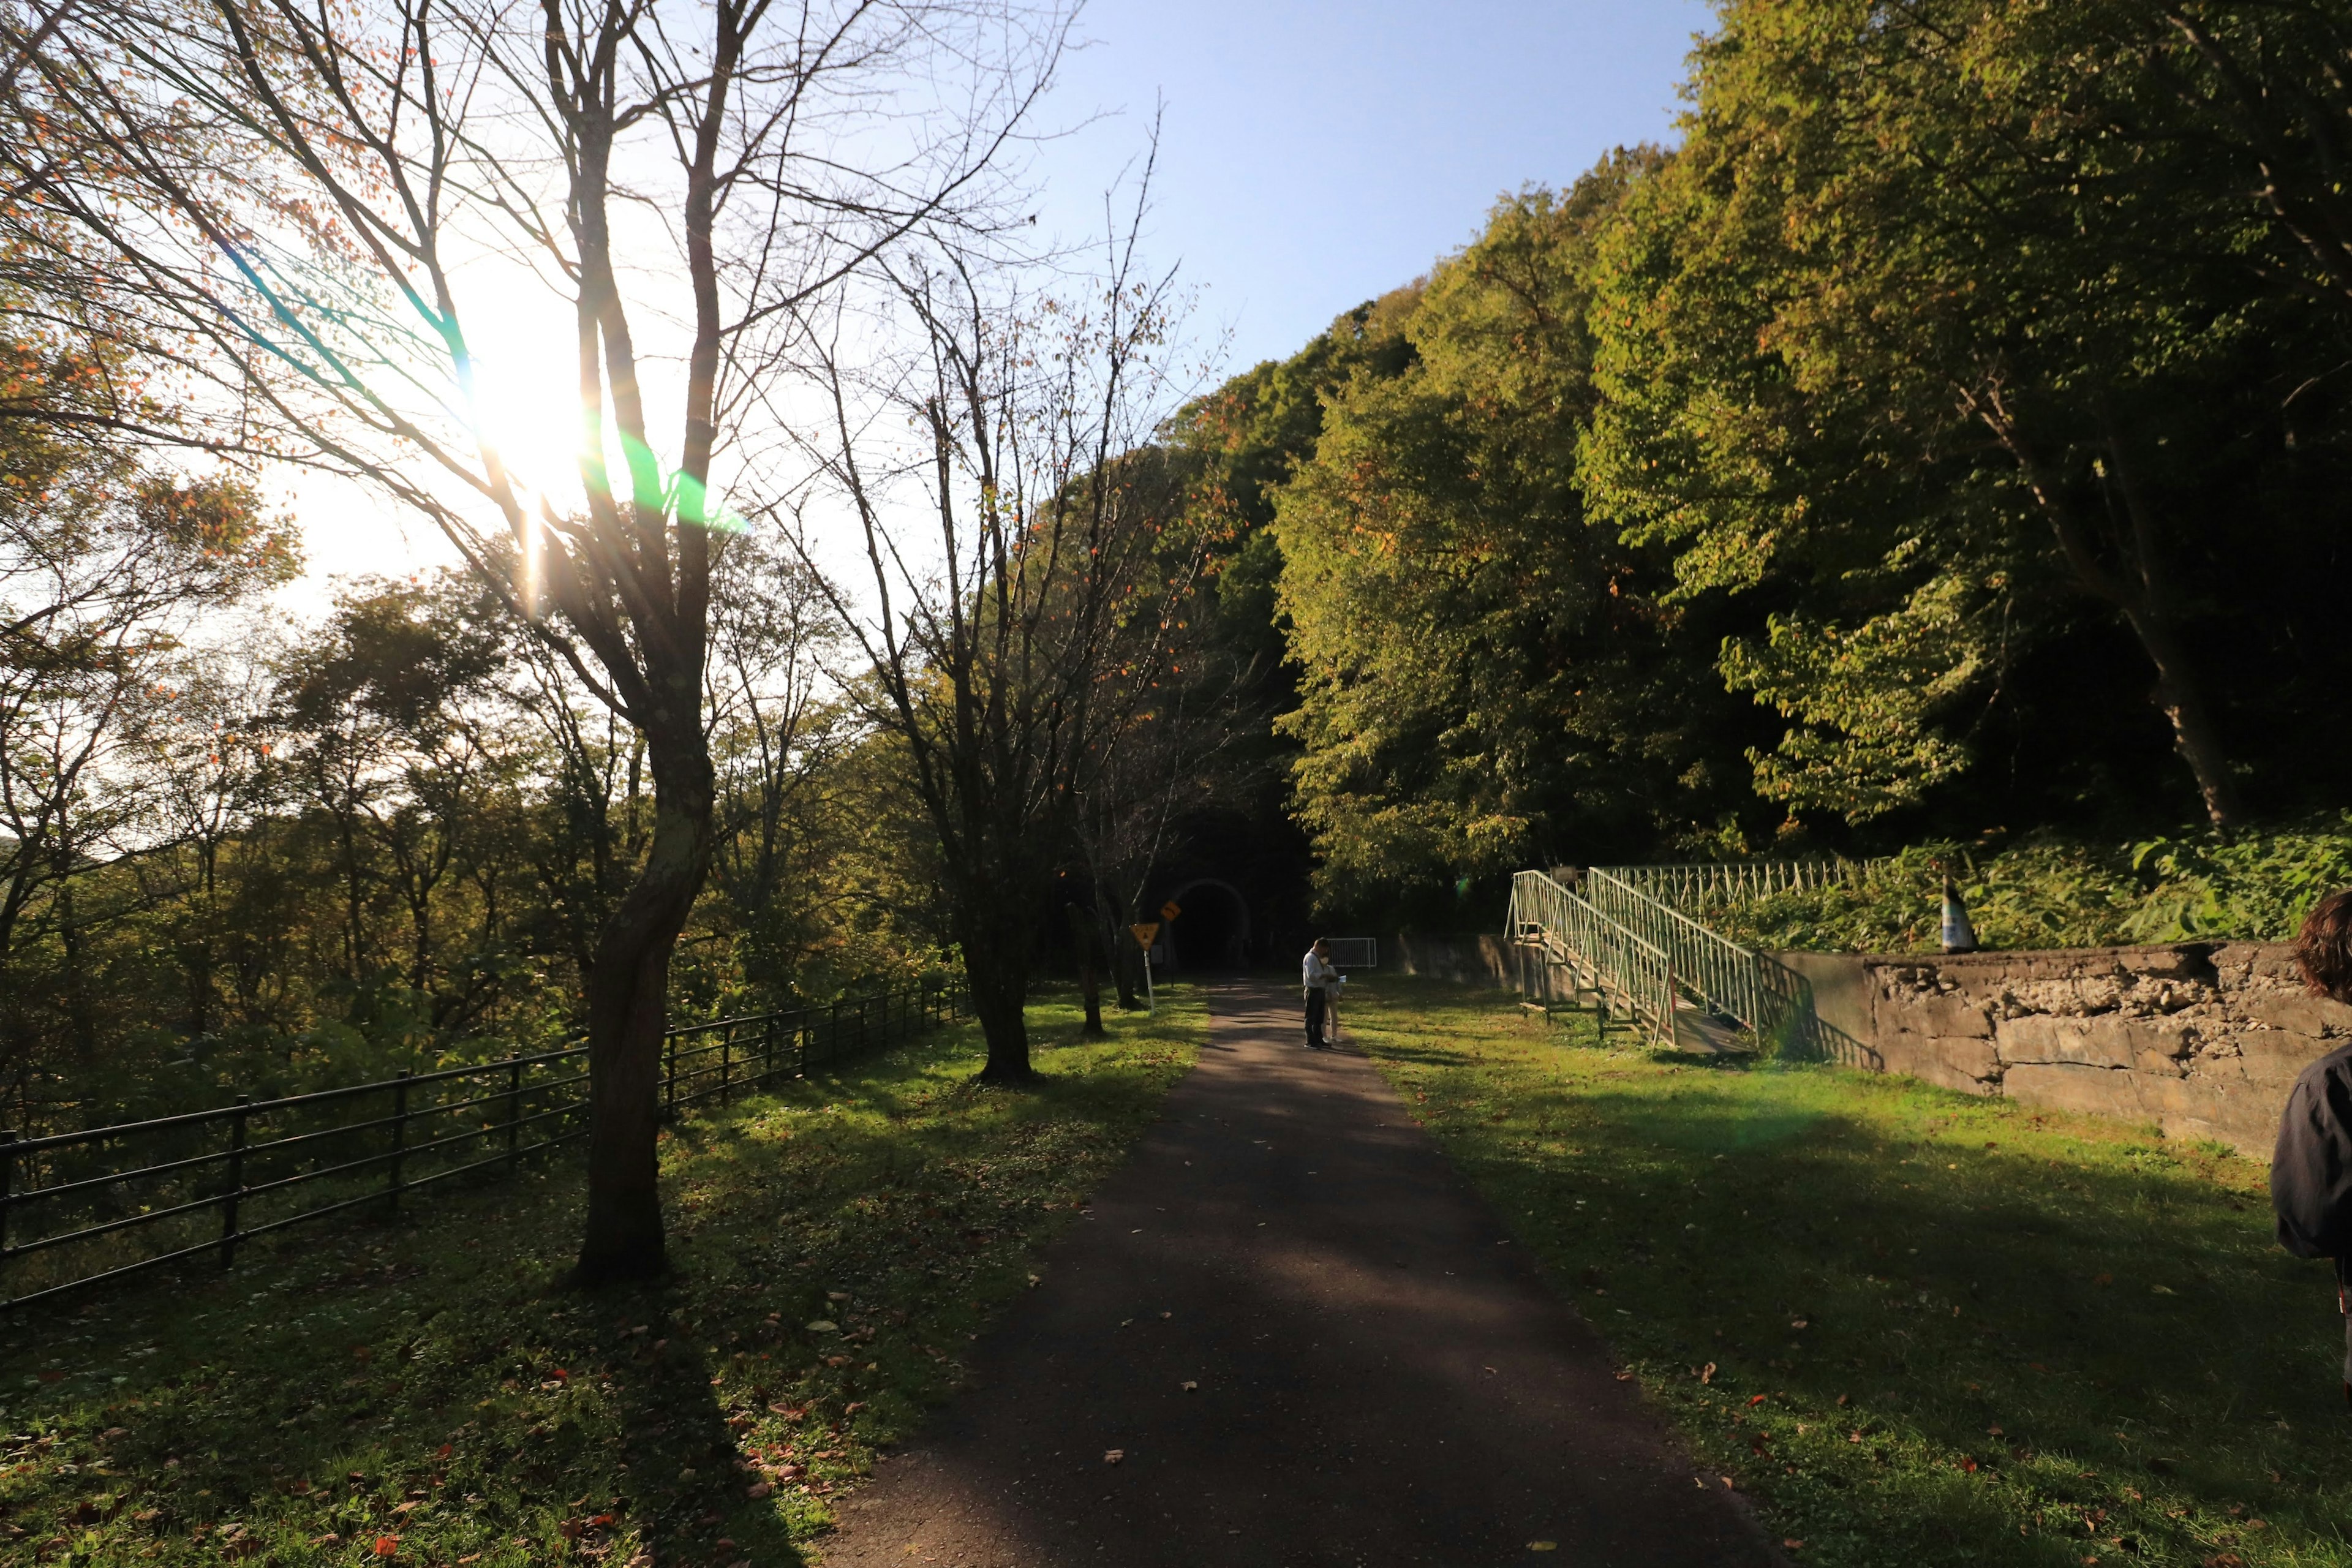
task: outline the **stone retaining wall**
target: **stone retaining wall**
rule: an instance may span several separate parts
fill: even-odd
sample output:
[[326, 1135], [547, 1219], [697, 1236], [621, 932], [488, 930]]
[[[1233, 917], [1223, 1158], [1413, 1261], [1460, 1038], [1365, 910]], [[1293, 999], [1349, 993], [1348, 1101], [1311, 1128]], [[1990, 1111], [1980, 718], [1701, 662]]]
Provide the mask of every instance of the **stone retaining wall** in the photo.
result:
[[2155, 1122], [2168, 1136], [2221, 1142], [2267, 1160], [2286, 1092], [2305, 1065], [2352, 1040], [2352, 1007], [2307, 994], [2284, 944], [2183, 943], [2159, 946], [1938, 956], [1786, 955], [1790, 964], [1813, 977], [1823, 1019], [1855, 1035], [1886, 1069], [1976, 1094], [2006, 1096], [2025, 1104]]

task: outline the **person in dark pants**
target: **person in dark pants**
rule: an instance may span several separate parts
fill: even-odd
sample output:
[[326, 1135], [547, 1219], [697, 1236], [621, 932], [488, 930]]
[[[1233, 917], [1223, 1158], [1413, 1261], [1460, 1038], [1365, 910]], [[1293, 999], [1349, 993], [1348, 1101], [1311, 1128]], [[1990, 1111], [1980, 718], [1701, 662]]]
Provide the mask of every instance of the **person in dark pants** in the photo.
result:
[[[2347, 1342], [2344, 1384], [2347, 1405], [2352, 1405], [2352, 1045], [2347, 1045], [2314, 1062], [2298, 1076], [2283, 1115], [2271, 1173], [2271, 1187], [2280, 1244], [2299, 1257], [2332, 1258], [2336, 1273], [2339, 1312], [2346, 1312]], [[2294, 946], [2294, 957], [2310, 991], [2338, 1002], [2352, 1003], [2352, 892], [2336, 892], [2322, 900], [2305, 921]]]
[[1306, 1043], [1309, 1048], [1324, 1048], [1327, 1044], [1325, 1037], [1329, 998], [1329, 988], [1339, 983], [1339, 973], [1329, 963], [1328, 942], [1318, 937], [1305, 956], [1302, 964], [1302, 980], [1305, 996]]

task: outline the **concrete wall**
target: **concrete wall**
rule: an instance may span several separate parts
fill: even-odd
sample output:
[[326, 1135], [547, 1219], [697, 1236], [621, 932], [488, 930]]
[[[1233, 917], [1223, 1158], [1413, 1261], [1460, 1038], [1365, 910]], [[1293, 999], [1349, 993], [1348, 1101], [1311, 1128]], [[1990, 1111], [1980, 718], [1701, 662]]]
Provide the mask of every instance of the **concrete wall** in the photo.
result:
[[1442, 978], [1465, 984], [1507, 989], [1518, 988], [1521, 951], [1497, 934], [1468, 933], [1451, 936], [1403, 936], [1381, 938], [1379, 969], [1382, 972]]
[[2220, 1141], [2267, 1160], [2286, 1092], [2304, 1066], [2352, 1040], [2352, 1008], [2305, 994], [2285, 946], [2246, 943], [2183, 943], [2160, 946], [1938, 956], [1776, 955], [1812, 981], [1822, 1020], [1860, 1040], [1880, 1067], [1971, 1093], [2005, 1096], [2024, 1104], [2155, 1122], [2168, 1136]]

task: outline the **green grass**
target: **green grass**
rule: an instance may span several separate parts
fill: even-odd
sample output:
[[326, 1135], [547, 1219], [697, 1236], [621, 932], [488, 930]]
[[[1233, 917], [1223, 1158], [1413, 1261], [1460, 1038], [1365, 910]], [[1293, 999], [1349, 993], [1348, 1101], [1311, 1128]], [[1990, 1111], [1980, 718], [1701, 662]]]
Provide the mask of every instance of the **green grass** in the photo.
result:
[[1110, 1043], [1077, 1045], [1074, 1008], [1049, 1003], [1032, 1011], [1043, 1085], [1022, 1092], [975, 1088], [977, 1033], [967, 1024], [683, 1126], [664, 1140], [675, 1276], [656, 1285], [583, 1294], [557, 1285], [577, 1236], [582, 1185], [574, 1159], [349, 1231], [321, 1229], [248, 1249], [236, 1270], [121, 1290], [0, 1325], [0, 1562], [480, 1564], [587, 1561], [611, 1564], [788, 1564], [828, 1521], [827, 1499], [956, 1384], [970, 1341], [1032, 1281], [1033, 1256], [1147, 1124], [1206, 1033], [1200, 996], [1176, 988], [1154, 1022], [1114, 1016]]
[[1394, 979], [1349, 990], [1348, 1028], [1684, 1435], [1709, 1477], [1736, 1482], [1801, 1563], [2160, 1565], [2352, 1565], [2352, 1422], [2339, 1388], [2343, 1335], [2326, 1265], [2290, 1258], [2272, 1242], [2263, 1169], [2217, 1147], [2165, 1142], [2148, 1129], [2052, 1115], [1837, 1068], [1715, 1066], [1598, 1042], [1591, 1018], [1547, 1024], [1497, 994]]

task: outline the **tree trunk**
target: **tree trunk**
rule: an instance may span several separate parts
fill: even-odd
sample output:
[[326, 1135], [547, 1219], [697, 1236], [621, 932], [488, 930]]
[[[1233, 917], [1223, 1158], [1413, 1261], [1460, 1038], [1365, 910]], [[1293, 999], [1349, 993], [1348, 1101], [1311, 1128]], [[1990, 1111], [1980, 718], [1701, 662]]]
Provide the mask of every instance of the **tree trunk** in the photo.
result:
[[[1115, 912], [1097, 921], [1097, 932], [1104, 943], [1104, 952], [1114, 979], [1119, 1009], [1129, 1012], [1142, 1010], [1143, 1005], [1138, 995], [1139, 967], [1136, 958], [1138, 951], [1129, 932], [1119, 924]], [[1106, 900], [1102, 908], [1115, 909]]]
[[655, 783], [655, 827], [645, 867], [602, 931], [588, 984], [592, 1121], [588, 1205], [583, 1246], [572, 1279], [582, 1286], [657, 1276], [668, 1267], [658, 1188], [657, 1147], [661, 1054], [667, 1022], [667, 983], [675, 945], [703, 881], [709, 858], [716, 779], [697, 713], [690, 711], [647, 734]]
[[1025, 1084], [1034, 1079], [1025, 1024], [1028, 929], [1024, 921], [1007, 918], [1003, 910], [991, 907], [968, 911], [961, 942], [973, 1013], [981, 1023], [988, 1055], [979, 1081], [993, 1084]]
[[2240, 825], [2240, 811], [2227, 758], [2187, 654], [2166, 618], [2128, 605], [2124, 611], [2158, 677], [2151, 698], [2171, 724], [2177, 751], [2192, 772], [2211, 826], [2225, 836]]
[[2129, 529], [2111, 544], [2122, 560], [2119, 570], [2102, 559], [2097, 532], [2068, 502], [2059, 476], [2048, 468], [1997, 395], [1985, 399], [1986, 420], [2015, 458], [2081, 589], [2121, 613], [2158, 677], [2151, 700], [2171, 724], [2176, 749], [2191, 771], [2211, 826], [2226, 837], [2241, 820], [2227, 755], [2173, 618], [2164, 535], [2153, 500], [2143, 485], [2137, 454], [2123, 436], [2121, 424], [2103, 402], [2097, 409], [2106, 458]]
[[1100, 994], [1096, 960], [1097, 935], [1091, 912], [1074, 903], [1067, 906], [1067, 919], [1076, 956], [1084, 1016], [1080, 1037], [1093, 1039], [1108, 1037], [1101, 1017]]

